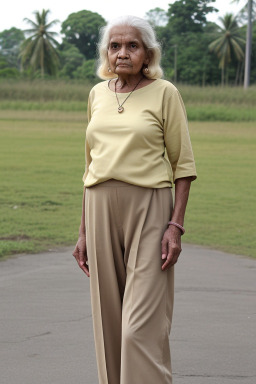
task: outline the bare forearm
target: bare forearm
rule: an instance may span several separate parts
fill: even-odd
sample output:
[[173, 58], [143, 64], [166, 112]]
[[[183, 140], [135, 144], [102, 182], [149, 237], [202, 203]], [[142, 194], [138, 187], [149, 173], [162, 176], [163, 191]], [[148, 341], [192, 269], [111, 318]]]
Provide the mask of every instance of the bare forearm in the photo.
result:
[[190, 188], [191, 182], [191, 178], [189, 177], [185, 177], [187, 178], [181, 178], [176, 180], [175, 187], [175, 201], [174, 208], [172, 216], [172, 221], [173, 221], [183, 226], [186, 208], [189, 195]]
[[83, 197], [82, 204], [82, 210], [81, 221], [79, 231], [79, 236], [85, 235], [85, 200], [86, 188], [84, 187]]
[[[163, 271], [169, 268], [174, 265], [177, 261], [181, 251], [181, 229], [176, 225], [170, 224], [165, 232], [161, 243], [162, 245], [162, 258], [163, 262], [162, 269]], [[171, 221], [182, 226], [183, 227], [184, 222], [184, 218], [187, 204], [191, 182], [191, 178], [187, 177], [176, 180], [175, 187], [175, 201], [174, 208]]]

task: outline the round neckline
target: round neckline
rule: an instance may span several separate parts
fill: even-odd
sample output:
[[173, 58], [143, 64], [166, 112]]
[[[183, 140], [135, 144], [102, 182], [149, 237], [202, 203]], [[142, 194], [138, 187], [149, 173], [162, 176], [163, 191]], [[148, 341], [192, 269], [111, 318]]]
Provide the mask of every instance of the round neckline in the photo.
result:
[[[132, 91], [128, 92], [118, 92], [112, 91], [109, 87], [109, 82], [113, 79], [111, 79], [107, 81], [106, 84], [108, 91], [112, 93], [110, 94], [116, 95], [114, 94], [123, 95], [127, 95], [131, 93], [131, 92]], [[138, 92], [143, 90], [151, 86], [156, 83], [158, 79], [154, 79], [154, 81], [148, 84], [141, 88], [137, 89], [135, 89], [132, 93], [138, 93]]]

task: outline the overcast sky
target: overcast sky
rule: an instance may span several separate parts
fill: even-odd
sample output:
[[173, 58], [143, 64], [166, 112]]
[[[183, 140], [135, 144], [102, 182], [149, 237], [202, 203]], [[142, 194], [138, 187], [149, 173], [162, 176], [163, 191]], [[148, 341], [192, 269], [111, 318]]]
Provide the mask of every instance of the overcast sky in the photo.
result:
[[[83, 0], [73, 0], [66, 2], [58, 0], [15, 0], [13, 1], [8, 0], [2, 1], [2, 5], [0, 8], [0, 31], [13, 27], [25, 29], [29, 26], [22, 21], [26, 17], [32, 19], [34, 18], [33, 13], [34, 10], [50, 9], [51, 13], [50, 14], [49, 21], [57, 19], [63, 22], [70, 13], [76, 12], [84, 9], [101, 14], [107, 21], [121, 15], [129, 14], [144, 17], [146, 12], [157, 7], [168, 10], [168, 4], [173, 3], [175, 0], [127, 0], [123, 1], [111, 0], [93, 0], [89, 1]], [[209, 15], [208, 20], [217, 21], [218, 16], [222, 16], [227, 12], [237, 13], [241, 6], [232, 4], [230, 0], [218, 0], [212, 5], [219, 9], [218, 14]], [[58, 33], [60, 29], [60, 24], [57, 28]]]

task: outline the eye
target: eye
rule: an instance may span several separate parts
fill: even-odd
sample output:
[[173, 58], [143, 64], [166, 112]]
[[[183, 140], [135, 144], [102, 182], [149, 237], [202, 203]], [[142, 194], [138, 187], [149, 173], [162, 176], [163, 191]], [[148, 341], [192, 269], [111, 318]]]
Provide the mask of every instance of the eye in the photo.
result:
[[136, 43], [132, 43], [131, 42], [130, 47], [133, 49], [137, 48], [137, 44]]
[[110, 49], [114, 50], [118, 49], [118, 43], [111, 43], [110, 45]]

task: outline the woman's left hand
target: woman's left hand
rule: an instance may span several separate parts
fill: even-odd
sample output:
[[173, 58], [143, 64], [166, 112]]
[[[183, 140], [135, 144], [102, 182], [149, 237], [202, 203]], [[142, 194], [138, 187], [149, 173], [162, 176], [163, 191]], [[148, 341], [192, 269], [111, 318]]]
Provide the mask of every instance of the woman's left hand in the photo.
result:
[[182, 250], [181, 247], [181, 233], [180, 229], [172, 225], [170, 225], [166, 230], [163, 236], [162, 243], [161, 241], [162, 247], [162, 259], [164, 262], [162, 266], [162, 271], [166, 270], [174, 265], [178, 260], [178, 258]]

